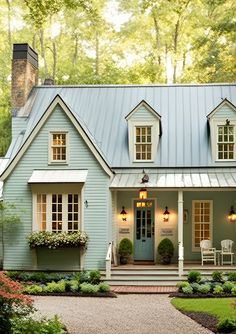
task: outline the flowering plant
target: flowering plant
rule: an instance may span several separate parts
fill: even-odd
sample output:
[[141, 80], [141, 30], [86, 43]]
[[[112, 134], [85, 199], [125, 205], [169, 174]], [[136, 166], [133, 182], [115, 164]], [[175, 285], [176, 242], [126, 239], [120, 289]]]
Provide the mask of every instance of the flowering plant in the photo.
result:
[[12, 319], [18, 317], [23, 317], [34, 311], [32, 306], [33, 300], [29, 297], [22, 294], [23, 286], [22, 288], [21, 284], [12, 280], [5, 275], [4, 272], [0, 272], [0, 333], [10, 333], [11, 323]]
[[56, 249], [64, 247], [75, 247], [86, 248], [87, 243], [88, 241], [88, 237], [86, 233], [81, 231], [73, 232], [62, 232], [58, 233], [45, 231], [42, 231], [38, 232], [34, 232], [29, 235], [27, 239], [29, 244], [30, 248], [42, 247], [46, 247], [50, 249]]

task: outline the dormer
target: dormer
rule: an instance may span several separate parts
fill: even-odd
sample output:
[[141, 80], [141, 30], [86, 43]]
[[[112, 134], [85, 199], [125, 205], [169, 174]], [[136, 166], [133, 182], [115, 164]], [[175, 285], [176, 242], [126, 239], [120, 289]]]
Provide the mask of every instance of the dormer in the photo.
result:
[[213, 161], [219, 162], [236, 161], [236, 107], [229, 101], [225, 98], [211, 113], [207, 115], [208, 121], [209, 121], [211, 142], [212, 154]]
[[129, 151], [130, 160], [133, 162], [154, 162], [156, 157], [159, 140], [161, 133], [161, 117], [146, 101], [142, 100], [126, 117], [128, 124]]

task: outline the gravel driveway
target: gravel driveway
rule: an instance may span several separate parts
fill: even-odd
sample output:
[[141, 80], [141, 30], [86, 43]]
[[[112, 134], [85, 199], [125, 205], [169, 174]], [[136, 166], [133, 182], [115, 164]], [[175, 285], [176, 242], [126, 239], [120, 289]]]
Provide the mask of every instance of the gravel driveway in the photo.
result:
[[131, 295], [120, 295], [116, 298], [76, 297], [35, 297], [35, 306], [43, 316], [52, 316], [55, 314], [59, 315], [61, 319], [67, 327], [70, 334], [126, 334], [207, 334], [212, 333], [178, 311], [170, 304], [170, 298], [166, 295]]

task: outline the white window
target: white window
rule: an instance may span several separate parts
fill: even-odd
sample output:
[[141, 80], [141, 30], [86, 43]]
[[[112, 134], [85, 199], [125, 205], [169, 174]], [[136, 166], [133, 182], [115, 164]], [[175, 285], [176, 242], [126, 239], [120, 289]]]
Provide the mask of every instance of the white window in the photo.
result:
[[212, 242], [212, 201], [210, 200], [195, 200], [192, 204], [192, 216], [193, 238], [193, 243], [192, 247], [193, 251], [199, 251], [200, 249], [200, 244], [201, 240], [211, 240]]
[[51, 162], [66, 162], [67, 160], [68, 139], [68, 134], [64, 132], [56, 133], [51, 133], [50, 146], [50, 150]]
[[225, 125], [219, 125], [218, 128], [217, 140], [218, 138], [217, 145], [217, 153], [218, 157], [216, 157], [220, 160], [230, 160], [235, 159], [235, 134], [234, 125], [230, 125], [230, 124], [229, 120]]
[[152, 160], [152, 127], [150, 126], [136, 126], [135, 129], [135, 156], [136, 160]]
[[55, 232], [68, 231], [72, 232], [74, 231], [78, 231], [80, 224], [80, 199], [79, 194], [72, 193], [66, 194], [55, 193], [53, 194], [36, 194], [37, 208], [36, 221], [35, 225], [37, 230], [42, 231], [51, 231]]

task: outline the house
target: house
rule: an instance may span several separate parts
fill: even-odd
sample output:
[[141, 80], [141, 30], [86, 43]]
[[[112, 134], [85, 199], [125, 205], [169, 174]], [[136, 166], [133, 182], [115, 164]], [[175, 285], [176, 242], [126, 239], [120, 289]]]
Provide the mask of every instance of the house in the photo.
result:
[[[209, 238], [218, 250], [222, 239], [232, 239], [236, 244], [236, 222], [228, 217], [231, 208], [236, 209], [236, 86], [232, 84], [174, 85], [97, 85], [75, 86], [37, 85], [38, 67], [37, 53], [26, 44], [15, 44], [13, 53], [12, 94], [12, 142], [4, 160], [4, 167], [1, 175], [3, 200], [14, 205], [22, 217], [22, 223], [11, 228], [4, 227], [4, 247], [3, 268], [18, 270], [57, 270], [104, 269], [110, 241], [116, 247], [123, 237], [129, 238], [134, 244], [133, 261], [156, 262], [156, 249], [161, 240], [166, 237], [172, 240], [175, 249], [174, 258], [181, 273], [185, 261], [200, 261], [200, 240]], [[85, 230], [89, 236], [88, 249], [84, 253], [76, 249], [31, 251], [25, 238], [33, 231], [46, 230], [57, 232]]]

